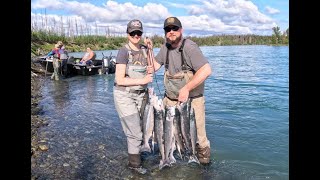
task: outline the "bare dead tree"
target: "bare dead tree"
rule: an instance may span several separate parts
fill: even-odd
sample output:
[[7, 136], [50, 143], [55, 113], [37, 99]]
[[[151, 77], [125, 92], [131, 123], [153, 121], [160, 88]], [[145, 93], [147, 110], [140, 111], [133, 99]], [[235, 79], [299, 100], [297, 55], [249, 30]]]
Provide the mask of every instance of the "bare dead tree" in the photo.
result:
[[83, 28], [81, 23], [80, 27], [81, 31], [81, 35], [83, 35]]
[[45, 13], [45, 29], [47, 33], [48, 31], [48, 24], [47, 19], [46, 8], [44, 9]]
[[57, 33], [55, 31], [56, 23], [57, 25], [55, 18], [54, 17], [52, 18], [53, 20], [52, 32]]
[[98, 35], [98, 27], [96, 21], [95, 22], [95, 26], [96, 30], [95, 28], [95, 34]]
[[63, 17], [61, 15], [61, 34], [59, 35], [64, 35], [63, 21]]
[[[46, 26], [45, 25], [43, 16], [41, 15], [41, 16], [42, 27]], [[41, 12], [41, 14], [42, 14], [42, 13]]]
[[78, 30], [77, 19], [75, 19], [76, 32], [77, 36], [79, 35]]
[[67, 22], [68, 36], [69, 37], [71, 37], [71, 33], [72, 35], [71, 30], [71, 25], [70, 24], [71, 22], [69, 21], [71, 21], [68, 17]]

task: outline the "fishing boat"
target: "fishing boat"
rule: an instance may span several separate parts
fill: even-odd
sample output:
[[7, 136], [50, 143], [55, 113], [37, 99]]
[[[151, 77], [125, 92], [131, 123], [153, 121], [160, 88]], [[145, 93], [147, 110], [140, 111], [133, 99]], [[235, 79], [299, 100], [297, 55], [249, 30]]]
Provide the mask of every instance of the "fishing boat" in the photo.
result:
[[40, 56], [33, 59], [33, 62], [36, 63], [40, 63], [44, 69], [48, 72], [52, 72], [54, 71], [52, 61], [53, 63], [53, 59], [48, 57], [48, 59], [46, 55], [43, 56]]
[[[83, 64], [78, 63], [80, 62], [81, 58], [77, 57], [70, 56], [68, 59], [67, 64], [67, 76], [79, 75], [83, 75], [106, 74], [114, 74], [115, 72], [115, 65], [116, 63], [115, 59], [116, 57], [111, 55], [106, 57], [103, 53], [103, 58], [101, 59], [97, 59], [93, 60], [91, 65]], [[53, 58], [51, 55], [50, 57], [44, 56], [39, 56], [32, 61], [35, 62], [39, 62], [47, 72], [54, 72], [53, 63]]]
[[[50, 57], [44, 56], [40, 56], [35, 59], [34, 62], [39, 62], [45, 70], [45, 71], [53, 73], [54, 72], [53, 63], [53, 56], [48, 56]], [[67, 64], [67, 72], [64, 72], [65, 73], [67, 73], [63, 75], [66, 76], [71, 76], [76, 75], [76, 72], [73, 67], [74, 61], [74, 59], [71, 55], [68, 59]], [[59, 68], [60, 69], [59, 71], [62, 75], [63, 73], [63, 72], [62, 73], [61, 68]]]
[[116, 57], [110, 54], [110, 56], [106, 56], [102, 53], [103, 54], [103, 58], [102, 59], [98, 59], [92, 60], [92, 65], [82, 64], [79, 63], [81, 59], [82, 58], [75, 58], [71, 61], [73, 61], [73, 67], [78, 75], [85, 75], [104, 74], [114, 74], [116, 66], [115, 67], [116, 61]]

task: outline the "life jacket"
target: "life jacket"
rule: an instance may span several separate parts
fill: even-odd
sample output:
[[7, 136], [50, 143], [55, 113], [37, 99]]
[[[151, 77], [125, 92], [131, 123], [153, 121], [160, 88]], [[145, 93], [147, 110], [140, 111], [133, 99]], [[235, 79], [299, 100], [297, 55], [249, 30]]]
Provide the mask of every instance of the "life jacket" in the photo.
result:
[[[146, 49], [144, 45], [140, 45], [140, 48], [139, 53], [135, 53], [135, 55], [133, 55], [132, 50], [128, 44], [126, 44], [125, 47], [128, 51], [128, 63], [126, 67], [126, 77], [129, 77], [135, 79], [135, 78], [138, 79], [144, 78], [146, 76], [147, 64], [147, 58], [145, 50]], [[147, 88], [147, 83], [146, 85], [142, 85], [132, 86], [126, 87], [130, 90], [143, 90]]]
[[60, 59], [60, 49], [56, 48], [51, 51], [54, 53], [53, 56], [55, 58]]

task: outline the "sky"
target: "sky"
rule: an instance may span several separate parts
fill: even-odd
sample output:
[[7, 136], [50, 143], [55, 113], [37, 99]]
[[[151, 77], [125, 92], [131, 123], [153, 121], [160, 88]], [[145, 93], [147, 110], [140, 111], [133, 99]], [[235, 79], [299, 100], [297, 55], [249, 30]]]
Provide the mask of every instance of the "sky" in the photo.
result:
[[123, 0], [31, 0], [31, 27], [38, 30], [39, 29], [53, 30], [75, 35], [80, 34], [117, 35], [126, 35], [126, 27], [128, 22], [133, 19], [137, 19], [142, 20], [144, 35], [151, 36], [155, 35], [164, 36], [163, 24], [166, 17], [175, 16], [181, 21], [184, 30], [183, 34], [187, 36], [193, 36], [230, 35], [243, 35], [247, 34], [264, 35], [272, 35], [273, 31], [272, 28], [278, 26], [282, 32], [289, 28], [289, 0], [175, 0], [171, 1], [163, 0], [133, 0], [131, 1]]

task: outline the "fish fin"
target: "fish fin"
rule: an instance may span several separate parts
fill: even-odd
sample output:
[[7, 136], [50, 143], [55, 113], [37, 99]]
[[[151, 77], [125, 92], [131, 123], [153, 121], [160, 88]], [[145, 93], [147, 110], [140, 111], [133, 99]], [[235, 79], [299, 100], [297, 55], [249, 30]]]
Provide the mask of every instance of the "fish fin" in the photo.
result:
[[188, 165], [190, 163], [194, 163], [192, 162], [199, 164], [200, 166], [200, 163], [198, 159], [195, 155], [193, 155], [189, 157]]

